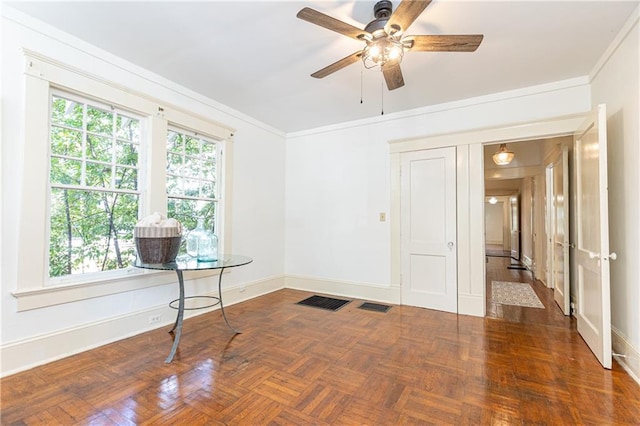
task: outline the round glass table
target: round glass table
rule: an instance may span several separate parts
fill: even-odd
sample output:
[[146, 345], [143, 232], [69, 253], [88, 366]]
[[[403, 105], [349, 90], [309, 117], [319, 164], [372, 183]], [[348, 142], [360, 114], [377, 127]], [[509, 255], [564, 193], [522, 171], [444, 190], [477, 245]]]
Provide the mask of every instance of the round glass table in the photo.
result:
[[[231, 326], [226, 316], [222, 299], [221, 285], [224, 269], [241, 266], [251, 263], [253, 259], [242, 255], [224, 254], [219, 254], [217, 261], [206, 262], [198, 261], [194, 258], [189, 256], [179, 256], [174, 262], [159, 264], [141, 263], [138, 258], [134, 264], [135, 267], [153, 270], [171, 270], [175, 271], [178, 277], [179, 289], [179, 298], [170, 302], [169, 306], [175, 309], [173, 304], [177, 301], [178, 303], [176, 320], [173, 327], [168, 333], [175, 332], [174, 336], [173, 347], [164, 363], [170, 363], [173, 359], [178, 348], [182, 329], [185, 306], [185, 299], [183, 272], [185, 271], [220, 270], [218, 281], [218, 297], [212, 296], [191, 296], [194, 297], [206, 297], [217, 301], [206, 308], [219, 304], [224, 319], [228, 327], [237, 334], [241, 333]], [[191, 308], [194, 309], [201, 309], [205, 307]]]

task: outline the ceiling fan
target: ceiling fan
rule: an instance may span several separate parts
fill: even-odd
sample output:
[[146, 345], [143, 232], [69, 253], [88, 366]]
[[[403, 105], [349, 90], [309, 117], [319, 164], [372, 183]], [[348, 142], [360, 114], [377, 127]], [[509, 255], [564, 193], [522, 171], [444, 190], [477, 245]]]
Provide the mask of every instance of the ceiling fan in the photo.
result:
[[364, 48], [312, 74], [316, 78], [323, 78], [347, 66], [362, 60], [366, 68], [382, 69], [388, 89], [393, 90], [404, 86], [404, 81], [400, 66], [400, 63], [405, 52], [417, 51], [448, 52], [472, 52], [477, 49], [483, 38], [483, 34], [457, 35], [405, 35], [407, 29], [426, 8], [432, 0], [403, 0], [392, 13], [392, 2], [388, 0], [380, 0], [374, 6], [374, 19], [362, 30], [352, 25], [307, 7], [300, 10], [297, 15], [298, 18], [358, 40], [365, 42]]

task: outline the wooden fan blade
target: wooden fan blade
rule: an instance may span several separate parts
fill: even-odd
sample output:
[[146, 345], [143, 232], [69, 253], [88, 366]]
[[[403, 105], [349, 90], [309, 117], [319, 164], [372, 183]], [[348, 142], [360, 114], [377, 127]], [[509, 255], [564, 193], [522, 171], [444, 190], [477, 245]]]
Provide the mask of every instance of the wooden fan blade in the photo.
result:
[[470, 35], [420, 35], [407, 37], [403, 40], [413, 41], [413, 45], [408, 49], [411, 51], [429, 51], [442, 52], [446, 51], [459, 52], [474, 52], [483, 40], [483, 35], [479, 34], [474, 34]]
[[322, 13], [307, 7], [305, 7], [298, 12], [297, 17], [301, 19], [322, 27], [361, 41], [364, 36], [368, 35], [367, 32], [354, 26]]
[[405, 32], [408, 28], [426, 8], [430, 4], [431, 0], [403, 0], [389, 18], [388, 22], [385, 26], [385, 31], [389, 34], [398, 30]]
[[362, 51], [358, 51], [322, 69], [310, 75], [315, 78], [323, 78], [343, 68], [356, 62], [360, 59], [362, 55]]
[[404, 86], [404, 82], [402, 73], [400, 65], [396, 65], [389, 67], [383, 67], [382, 69], [383, 73], [387, 86], [390, 91]]

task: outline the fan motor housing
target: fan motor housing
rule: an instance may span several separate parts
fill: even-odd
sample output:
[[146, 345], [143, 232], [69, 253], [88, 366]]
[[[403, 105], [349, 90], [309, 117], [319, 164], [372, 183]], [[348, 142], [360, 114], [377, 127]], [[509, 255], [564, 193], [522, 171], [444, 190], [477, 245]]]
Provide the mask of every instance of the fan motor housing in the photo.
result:
[[381, 0], [375, 4], [374, 9], [374, 16], [376, 19], [383, 18], [387, 18], [391, 16], [392, 10], [392, 2], [388, 0]]
[[383, 30], [390, 17], [392, 13], [392, 2], [388, 0], [381, 0], [375, 4], [374, 9], [374, 15], [376, 19], [372, 21], [366, 26], [364, 30], [369, 33], [376, 35], [376, 31]]

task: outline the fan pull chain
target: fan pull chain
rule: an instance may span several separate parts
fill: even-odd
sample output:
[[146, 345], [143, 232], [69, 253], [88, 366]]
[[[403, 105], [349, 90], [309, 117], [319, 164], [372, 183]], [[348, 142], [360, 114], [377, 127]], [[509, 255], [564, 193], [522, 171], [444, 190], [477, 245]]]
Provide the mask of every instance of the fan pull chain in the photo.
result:
[[363, 104], [363, 71], [364, 65], [362, 65], [361, 68], [361, 85], [360, 90], [361, 88], [360, 104]]
[[[381, 115], [384, 115], [384, 81], [381, 77]], [[382, 71], [380, 75], [382, 76]]]

